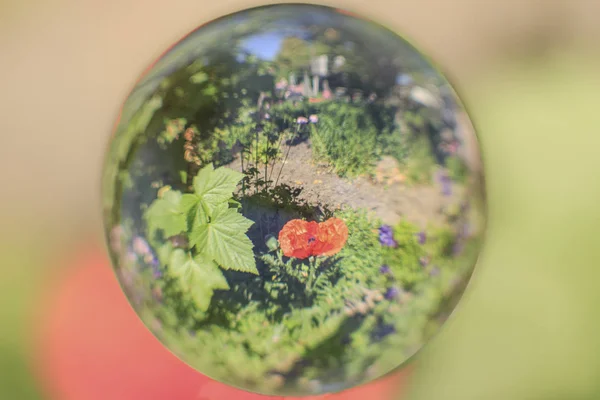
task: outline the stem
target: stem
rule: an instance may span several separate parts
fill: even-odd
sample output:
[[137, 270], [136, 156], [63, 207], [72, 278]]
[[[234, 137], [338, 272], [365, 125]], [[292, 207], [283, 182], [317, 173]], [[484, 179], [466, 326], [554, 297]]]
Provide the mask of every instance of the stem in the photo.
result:
[[280, 150], [282, 141], [283, 141], [283, 137], [285, 136], [285, 132], [284, 132], [280, 134], [280, 136], [277, 147], [277, 151], [275, 156], [271, 165], [271, 172], [268, 178], [269, 182], [270, 181], [272, 176], [277, 159], [277, 155], [278, 155]]
[[[288, 149], [286, 153], [286, 155], [282, 163], [282, 165], [278, 174], [275, 184], [276, 187], [281, 175], [283, 169], [287, 160], [292, 146], [290, 145], [288, 145]], [[298, 134], [299, 126], [297, 126], [295, 134], [293, 138], [295, 138]]]
[[316, 272], [316, 259], [314, 256], [310, 258], [309, 275], [308, 280], [306, 285], [308, 295], [312, 294], [313, 288], [315, 282]]
[[[244, 163], [244, 156], [245, 146], [242, 146], [242, 149], [240, 153], [241, 157], [241, 165], [242, 173], [245, 174]], [[242, 193], [245, 198], [246, 193], [245, 176], [244, 179], [242, 181]]]
[[265, 189], [267, 189], [269, 183], [268, 180], [267, 176], [268, 170], [268, 161], [266, 157], [268, 156], [269, 152], [269, 139], [267, 136], [266, 155], [264, 165], [264, 173], [265, 185]]
[[[258, 127], [255, 128], [256, 132], [256, 147], [255, 167], [258, 171], [258, 169], [259, 163], [258, 165], [259, 159], [259, 136]], [[258, 191], [258, 183], [259, 177], [257, 172], [256, 179], [256, 188]]]

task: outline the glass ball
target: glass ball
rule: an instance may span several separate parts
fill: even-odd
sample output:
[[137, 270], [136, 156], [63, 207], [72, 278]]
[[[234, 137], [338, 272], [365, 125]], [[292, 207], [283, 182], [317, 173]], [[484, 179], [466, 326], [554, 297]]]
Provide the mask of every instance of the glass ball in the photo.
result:
[[120, 285], [141, 319], [168, 349], [199, 372], [224, 383], [255, 393], [298, 396], [337, 392], [372, 381], [404, 365], [433, 336], [457, 304], [474, 269], [485, 227], [485, 206], [481, 164], [474, 130], [463, 106], [446, 79], [430, 62], [405, 40], [381, 26], [341, 10], [312, 5], [275, 5], [247, 10], [215, 20], [187, 36], [152, 65], [125, 102], [107, 156], [103, 177], [104, 218], [109, 251]]

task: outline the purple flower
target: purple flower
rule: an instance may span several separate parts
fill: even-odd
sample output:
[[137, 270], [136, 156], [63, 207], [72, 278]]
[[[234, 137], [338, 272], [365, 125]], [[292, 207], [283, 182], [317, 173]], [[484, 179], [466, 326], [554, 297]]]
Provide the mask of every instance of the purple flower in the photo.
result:
[[398, 243], [394, 240], [392, 227], [388, 225], [384, 225], [379, 228], [379, 239], [380, 243], [384, 246], [391, 247], [396, 247]]
[[424, 245], [426, 241], [426, 233], [423, 231], [422, 231], [417, 234], [419, 244]]
[[389, 225], [382, 225], [379, 229], [379, 231], [380, 233], [391, 234], [393, 233], [393, 230], [391, 226]]
[[462, 252], [463, 248], [463, 247], [462, 243], [458, 242], [455, 242], [452, 248], [452, 252], [455, 256], [460, 254]]
[[306, 117], [302, 117], [302, 116], [297, 118], [297, 123], [301, 125], [304, 125], [308, 123], [308, 119]]
[[314, 115], [310, 115], [309, 118], [310, 123], [316, 124], [318, 121], [319, 120], [317, 115], [313, 114]]
[[396, 286], [389, 288], [386, 292], [384, 296], [386, 299], [390, 300], [394, 299], [398, 297], [400, 293], [400, 291]]
[[158, 279], [162, 277], [162, 272], [158, 263], [154, 264], [152, 264], [153, 277], [156, 279]]
[[439, 176], [439, 181], [441, 185], [442, 194], [445, 196], [450, 196], [452, 193], [452, 182], [450, 176], [449, 176], [445, 173], [441, 173]]
[[373, 335], [375, 340], [380, 340], [391, 334], [395, 333], [396, 331], [393, 325], [384, 325], [375, 331]]
[[383, 274], [389, 274], [391, 271], [390, 267], [387, 265], [382, 265], [380, 268], [380, 273]]

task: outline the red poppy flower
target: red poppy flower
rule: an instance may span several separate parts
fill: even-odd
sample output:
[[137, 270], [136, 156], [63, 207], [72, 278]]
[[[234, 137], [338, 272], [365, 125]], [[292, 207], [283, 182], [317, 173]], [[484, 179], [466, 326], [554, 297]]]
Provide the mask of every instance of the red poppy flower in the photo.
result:
[[313, 255], [312, 249], [313, 249], [317, 234], [318, 228], [318, 223], [313, 221], [309, 222], [302, 220], [296, 219], [288, 222], [282, 229], [279, 234], [279, 242], [284, 255], [288, 257], [303, 259]]
[[348, 236], [348, 228], [342, 220], [337, 218], [332, 218], [320, 224], [318, 229], [317, 238], [313, 252], [316, 255], [330, 256], [340, 252], [347, 240]]
[[313, 221], [309, 222], [297, 219], [289, 221], [282, 229], [279, 234], [279, 242], [284, 255], [288, 257], [292, 257], [302, 259], [312, 256], [317, 255], [329, 256], [335, 254], [341, 250], [345, 244], [348, 236], [348, 230], [344, 222], [336, 217], [322, 223], [317, 223]]

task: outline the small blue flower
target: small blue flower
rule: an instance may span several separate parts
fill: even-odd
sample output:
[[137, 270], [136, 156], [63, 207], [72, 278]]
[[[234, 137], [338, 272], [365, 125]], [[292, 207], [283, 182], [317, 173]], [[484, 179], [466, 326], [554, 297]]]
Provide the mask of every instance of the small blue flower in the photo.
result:
[[376, 340], [380, 340], [391, 334], [395, 333], [396, 331], [395, 327], [392, 325], [384, 325], [375, 330], [373, 337]]
[[391, 247], [396, 247], [398, 243], [394, 240], [392, 227], [388, 225], [384, 225], [379, 228], [379, 239], [380, 243], [384, 246]]
[[159, 266], [159, 262], [158, 258], [154, 255], [152, 255], [152, 258], [150, 263], [153, 267], [157, 267]]
[[417, 234], [419, 244], [424, 245], [426, 241], [426, 233], [423, 231], [422, 231]]
[[396, 286], [389, 288], [386, 292], [384, 296], [386, 299], [390, 300], [394, 299], [398, 297], [400, 293], [400, 291]]
[[462, 243], [458, 242], [455, 242], [452, 248], [452, 252], [455, 256], [460, 254], [461, 252], [462, 254], [463, 247]]
[[153, 275], [154, 278], [157, 279], [161, 278], [162, 276], [162, 272], [158, 264], [156, 265], [152, 265]]
[[445, 196], [450, 196], [452, 193], [452, 181], [449, 175], [445, 173], [440, 173], [439, 176], [439, 181], [441, 185], [442, 194]]
[[387, 265], [382, 265], [380, 268], [380, 273], [383, 274], [390, 274], [391, 270], [389, 266]]

